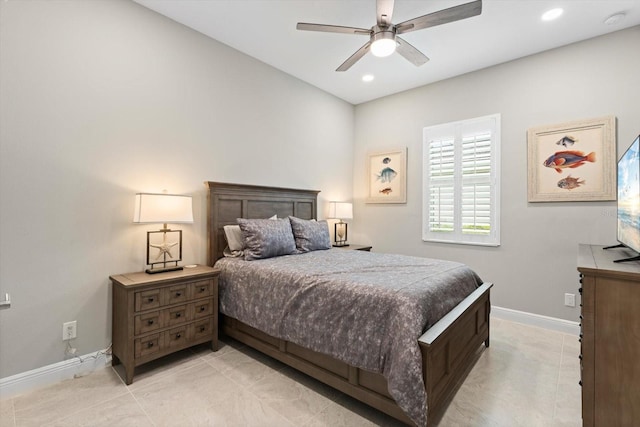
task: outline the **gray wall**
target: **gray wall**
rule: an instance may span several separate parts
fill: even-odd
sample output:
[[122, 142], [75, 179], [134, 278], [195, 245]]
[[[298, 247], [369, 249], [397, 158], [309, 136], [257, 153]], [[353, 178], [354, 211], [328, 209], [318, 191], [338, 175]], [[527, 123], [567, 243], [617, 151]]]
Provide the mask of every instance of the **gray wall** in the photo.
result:
[[355, 107], [131, 2], [110, 0], [74, 1], [0, 1], [0, 293], [11, 293], [12, 308], [0, 310], [0, 378], [64, 360], [65, 346], [61, 339], [63, 321], [78, 320], [78, 338], [73, 342], [81, 355], [107, 347], [111, 334], [111, 303], [108, 275], [141, 270], [144, 266], [145, 231], [159, 227], [132, 224], [134, 193], [167, 191], [194, 195], [194, 225], [183, 225], [185, 263], [206, 263], [205, 180], [319, 189], [321, 217], [327, 201], [351, 198]]
[[[622, 154], [640, 132], [640, 55], [640, 26], [507, 63], [356, 106], [356, 135], [354, 173], [354, 218], [349, 240], [373, 244], [374, 250], [456, 260], [469, 264], [487, 281], [493, 282], [492, 303], [497, 306], [577, 321], [578, 309], [563, 307], [564, 292], [577, 293], [576, 251], [578, 243], [613, 244], [616, 238], [615, 202], [527, 203], [527, 146], [526, 133], [528, 128], [608, 115], [617, 116], [618, 155]], [[501, 247], [493, 248], [423, 242], [421, 238], [422, 192], [422, 129], [427, 126], [487, 115], [501, 112], [502, 127], [501, 162]], [[408, 146], [408, 203], [401, 205], [365, 205], [366, 187], [366, 152], [398, 146]]]

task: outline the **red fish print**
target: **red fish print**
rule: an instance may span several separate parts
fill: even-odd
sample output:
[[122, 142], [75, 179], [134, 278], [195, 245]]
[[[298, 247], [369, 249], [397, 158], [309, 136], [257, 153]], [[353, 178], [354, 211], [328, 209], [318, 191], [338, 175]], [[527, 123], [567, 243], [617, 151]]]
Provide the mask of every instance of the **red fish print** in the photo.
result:
[[562, 172], [561, 168], [575, 168], [580, 166], [587, 162], [596, 162], [596, 152], [591, 152], [585, 156], [583, 152], [570, 150], [571, 151], [560, 151], [549, 157], [543, 164], [546, 167], [554, 168], [558, 173]]

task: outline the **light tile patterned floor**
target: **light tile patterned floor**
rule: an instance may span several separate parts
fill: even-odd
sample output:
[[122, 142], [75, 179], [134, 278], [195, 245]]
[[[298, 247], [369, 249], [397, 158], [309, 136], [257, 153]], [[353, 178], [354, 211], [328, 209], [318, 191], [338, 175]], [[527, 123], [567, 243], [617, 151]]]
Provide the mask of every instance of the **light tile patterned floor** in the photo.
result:
[[[311, 427], [330, 426], [400, 426], [398, 422], [271, 359], [233, 341], [227, 341], [217, 353], [211, 353], [205, 345], [181, 352], [139, 368], [132, 385], [126, 386], [121, 379], [123, 370], [107, 368], [82, 377], [0, 401], [0, 427], [53, 426], [299, 426]], [[458, 391], [438, 425], [442, 427], [523, 426], [581, 426], [578, 345], [577, 337], [492, 318], [490, 348], [486, 349]]]

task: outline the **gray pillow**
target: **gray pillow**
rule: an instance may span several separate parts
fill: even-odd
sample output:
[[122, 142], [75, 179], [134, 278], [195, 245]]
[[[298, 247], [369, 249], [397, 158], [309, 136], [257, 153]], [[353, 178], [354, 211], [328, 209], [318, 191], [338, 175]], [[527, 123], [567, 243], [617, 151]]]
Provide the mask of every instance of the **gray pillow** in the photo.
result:
[[248, 219], [238, 218], [237, 222], [243, 234], [244, 248], [244, 257], [247, 261], [297, 253], [296, 252], [296, 246], [289, 219], [280, 219], [276, 220], [264, 219]]
[[300, 252], [308, 252], [318, 250], [331, 249], [331, 244], [328, 226], [326, 221], [305, 220], [291, 216], [289, 216], [296, 246]]
[[[243, 255], [244, 245], [242, 231], [238, 225], [226, 225], [223, 227], [225, 235], [225, 238], [227, 242], [227, 247], [223, 250], [223, 255], [227, 257], [242, 257]], [[268, 219], [271, 220], [277, 220], [277, 215], [274, 215]]]

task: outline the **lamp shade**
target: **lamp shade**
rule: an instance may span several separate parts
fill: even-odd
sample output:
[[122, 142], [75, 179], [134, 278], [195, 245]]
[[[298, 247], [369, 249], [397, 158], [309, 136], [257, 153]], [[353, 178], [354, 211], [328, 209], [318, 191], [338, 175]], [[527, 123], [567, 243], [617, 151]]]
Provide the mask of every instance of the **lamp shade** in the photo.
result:
[[329, 214], [328, 218], [343, 219], [353, 219], [353, 210], [352, 203], [344, 202], [329, 202]]
[[167, 194], [138, 193], [135, 197], [134, 217], [133, 223], [193, 223], [192, 196]]

